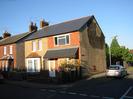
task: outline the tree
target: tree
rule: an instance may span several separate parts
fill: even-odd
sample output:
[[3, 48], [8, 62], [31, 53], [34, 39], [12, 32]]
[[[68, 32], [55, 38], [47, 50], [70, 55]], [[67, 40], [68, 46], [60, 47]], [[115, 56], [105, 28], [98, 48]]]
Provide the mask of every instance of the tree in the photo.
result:
[[121, 52], [122, 56], [122, 59], [128, 63], [129, 62], [133, 62], [133, 55], [130, 53], [128, 48], [122, 47], [121, 48], [122, 54]]
[[112, 40], [110, 48], [111, 52], [111, 62], [112, 64], [116, 64], [117, 60], [118, 61], [122, 63], [123, 59], [122, 61], [122, 53], [121, 48], [117, 40], [117, 36], [115, 36]]
[[120, 46], [117, 40], [117, 36], [115, 36], [112, 40], [110, 50], [111, 48], [111, 59], [112, 63], [111, 61], [112, 64], [116, 64], [117, 60], [118, 62], [119, 60], [120, 64], [123, 64], [123, 60], [124, 61], [128, 63], [129, 62], [133, 62], [133, 56], [129, 51], [129, 49], [123, 46]]

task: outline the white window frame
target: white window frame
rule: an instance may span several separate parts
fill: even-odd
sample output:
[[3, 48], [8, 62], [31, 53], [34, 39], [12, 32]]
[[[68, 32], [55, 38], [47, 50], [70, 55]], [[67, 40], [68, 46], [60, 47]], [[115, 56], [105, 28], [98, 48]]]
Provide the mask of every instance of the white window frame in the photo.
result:
[[[64, 34], [62, 35], [54, 36], [54, 46], [58, 46], [69, 45], [70, 45], [70, 34]], [[63, 38], [65, 38], [65, 44], [61, 45], [59, 43], [59, 42], [60, 37], [64, 36]], [[69, 43], [67, 44], [67, 40], [66, 36], [69, 36]], [[57, 45], [55, 43], [55, 38], [57, 38]]]
[[42, 40], [40, 38], [38, 41], [38, 50], [41, 51], [42, 49]]
[[11, 44], [10, 49], [10, 54], [13, 54], [13, 46]]
[[4, 55], [8, 54], [7, 53], [7, 48], [8, 47], [4, 46]]
[[32, 41], [32, 51], [35, 52], [36, 50], [36, 41]]
[[[41, 66], [40, 62], [40, 58], [30, 58], [26, 59], [26, 62], [27, 72], [40, 72]], [[32, 67], [31, 68], [33, 69], [29, 70], [29, 66], [28, 62], [29, 60], [32, 61], [31, 65], [32, 63]], [[35, 59], [37, 62], [37, 67], [35, 67], [35, 63], [34, 65]], [[35, 69], [36, 69], [36, 70], [35, 71]]]

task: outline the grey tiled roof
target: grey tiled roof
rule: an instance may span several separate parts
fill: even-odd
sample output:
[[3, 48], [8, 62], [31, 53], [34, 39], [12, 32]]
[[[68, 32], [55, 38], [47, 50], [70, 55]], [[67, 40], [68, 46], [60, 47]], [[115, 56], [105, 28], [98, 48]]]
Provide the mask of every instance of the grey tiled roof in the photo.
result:
[[77, 19], [65, 22], [53, 25], [45, 27], [44, 28], [39, 30], [31, 35], [27, 38], [26, 39], [26, 40], [30, 40], [38, 38], [46, 37], [49, 36], [56, 35], [64, 33], [66, 33], [79, 30], [83, 25], [84, 27], [84, 23], [85, 24], [94, 16], [86, 16], [88, 17], [84, 17]]
[[48, 49], [45, 55], [44, 54], [44, 58], [49, 58], [47, 59], [56, 58], [76, 58], [77, 55], [76, 54], [78, 50], [78, 47], [74, 47], [72, 48], [67, 48], [55, 49], [57, 48], [53, 49], [55, 48], [52, 49]]
[[28, 31], [27, 33], [23, 33], [18, 35], [16, 35], [2, 39], [1, 41], [0, 39], [0, 45], [3, 45], [15, 43], [21, 39], [25, 37], [29, 34], [30, 34]]

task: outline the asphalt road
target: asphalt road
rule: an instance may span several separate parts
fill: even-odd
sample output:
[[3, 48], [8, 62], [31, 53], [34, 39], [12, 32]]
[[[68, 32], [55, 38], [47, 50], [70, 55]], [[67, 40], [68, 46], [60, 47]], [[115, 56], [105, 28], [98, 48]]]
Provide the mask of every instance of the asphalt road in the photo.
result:
[[83, 80], [76, 83], [71, 87], [57, 88], [33, 88], [16, 85], [8, 84], [0, 84], [0, 99], [133, 99], [133, 75], [130, 75], [125, 78], [121, 79], [109, 78], [104, 77], [94, 78], [90, 80]]

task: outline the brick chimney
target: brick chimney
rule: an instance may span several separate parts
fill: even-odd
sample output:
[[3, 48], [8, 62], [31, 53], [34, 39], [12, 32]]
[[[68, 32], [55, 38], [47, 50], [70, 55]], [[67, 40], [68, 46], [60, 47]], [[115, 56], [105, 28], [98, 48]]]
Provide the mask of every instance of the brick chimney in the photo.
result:
[[37, 31], [37, 28], [36, 23], [31, 22], [29, 26], [29, 32], [33, 32]]
[[43, 18], [40, 22], [40, 28], [42, 29], [44, 27], [49, 25], [48, 21], [47, 23]]
[[3, 38], [6, 38], [11, 36], [11, 34], [6, 31], [3, 33]]

